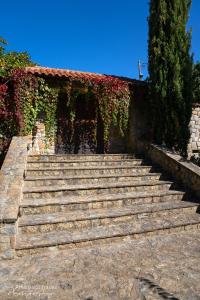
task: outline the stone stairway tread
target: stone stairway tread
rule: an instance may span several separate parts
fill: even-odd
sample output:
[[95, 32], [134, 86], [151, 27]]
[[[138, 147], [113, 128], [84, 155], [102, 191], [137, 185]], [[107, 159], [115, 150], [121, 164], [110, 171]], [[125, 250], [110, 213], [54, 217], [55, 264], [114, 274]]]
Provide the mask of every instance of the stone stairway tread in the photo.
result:
[[173, 184], [173, 182], [171, 181], [161, 181], [163, 180], [157, 181], [150, 180], [148, 181], [142, 181], [142, 180], [139, 182], [134, 182], [130, 181], [122, 182], [118, 182], [103, 184], [95, 183], [95, 184], [69, 185], [57, 186], [34, 187], [24, 188], [23, 193], [33, 193], [50, 192], [59, 191], [72, 190], [70, 191], [77, 190], [83, 190], [100, 189], [113, 188], [124, 187], [128, 187], [147, 186], [153, 186]]
[[42, 168], [49, 169], [55, 168], [72, 167], [91, 167], [106, 166], [104, 167], [111, 166], [118, 166], [116, 167], [123, 166], [127, 166], [144, 165], [145, 163], [141, 160], [135, 160], [131, 159], [129, 160], [121, 160], [111, 161], [107, 160], [101, 161], [76, 161], [64, 161], [60, 162], [56, 161], [46, 162], [29, 162], [27, 166], [28, 171], [30, 167], [31, 168], [35, 168], [42, 169]]
[[88, 162], [86, 163], [91, 162], [89, 163], [93, 162], [97, 163], [106, 162], [112, 163], [115, 162], [119, 163], [120, 162], [127, 162], [125, 161], [132, 162], [143, 162], [143, 159], [129, 158], [130, 159], [124, 158], [126, 159], [114, 160], [94, 160], [96, 159], [92, 160], [62, 160], [64, 161], [53, 160], [49, 161], [45, 160], [38, 161], [32, 160], [28, 160], [28, 164], [35, 163], [65, 163], [63, 164], [68, 163], [81, 163]]
[[79, 166], [65, 167], [59, 167], [43, 168], [31, 167], [28, 166], [26, 170], [29, 171], [40, 171], [45, 170], [43, 171], [50, 170], [56, 171], [59, 170], [101, 170], [108, 169], [112, 170], [121, 169], [137, 169], [153, 167], [150, 165], [142, 165], [124, 166], [120, 165], [118, 166], [83, 166], [77, 167]]
[[128, 161], [139, 162], [143, 162], [144, 160], [140, 158], [133, 158], [129, 157], [131, 158], [127, 158], [115, 159], [108, 160], [101, 158], [103, 159], [97, 159], [95, 158], [92, 160], [83, 159], [85, 160], [76, 159], [72, 160], [73, 159], [63, 160], [33, 160], [29, 159], [28, 162], [29, 164], [34, 163], [67, 163], [78, 163], [91, 162], [95, 162], [99, 163], [104, 162], [121, 162]]
[[76, 179], [85, 179], [104, 178], [127, 177], [131, 177], [135, 178], [137, 177], [154, 176], [160, 176], [163, 174], [161, 173], [155, 173], [151, 172], [146, 174], [131, 174], [121, 175], [119, 174], [99, 175], [78, 175], [71, 176], [73, 175], [67, 176], [40, 176], [36, 177], [26, 176], [25, 181], [29, 181], [44, 180], [59, 180]]
[[16, 250], [50, 247], [67, 244], [76, 244], [82, 242], [93, 241], [102, 239], [106, 239], [118, 237], [134, 236], [135, 235], [141, 234], [145, 235], [146, 233], [151, 232], [162, 230], [180, 227], [184, 228], [188, 226], [200, 224], [200, 215], [193, 213], [191, 214], [181, 214], [164, 217], [149, 219], [143, 219], [136, 222], [127, 222], [114, 225], [105, 226], [98, 226], [93, 228], [78, 230], [70, 231], [56, 231], [48, 233], [43, 233], [31, 235], [29, 234], [22, 234], [18, 235], [16, 245]]
[[72, 212], [63, 212], [44, 214], [35, 214], [34, 217], [31, 215], [24, 215], [20, 218], [18, 223], [19, 227], [24, 226], [31, 226], [43, 224], [50, 224], [67, 222], [74, 221], [78, 221], [107, 218], [113, 218], [123, 216], [127, 216], [141, 214], [146, 214], [165, 210], [169, 210], [194, 207], [195, 208], [199, 207], [199, 203], [181, 201], [177, 202], [169, 202], [148, 204], [132, 205], [127, 208], [116, 208], [108, 209], [110, 208], [102, 209], [83, 210], [79, 210]]
[[135, 157], [135, 155], [134, 154], [126, 153], [115, 153], [111, 154], [113, 153], [103, 154], [88, 154], [90, 153], [86, 154], [62, 154], [56, 153], [58, 154], [31, 154], [27, 157], [29, 158], [33, 157], [37, 157], [41, 158], [45, 157], [49, 158], [50, 157], [88, 157], [86, 156], [93, 157], [98, 156], [98, 157], [121, 156], [131, 156]]
[[44, 199], [45, 198], [39, 199], [41, 198], [35, 199], [22, 199], [20, 206], [22, 207], [26, 207], [31, 206], [31, 207], [35, 206], [52, 205], [50, 204], [57, 205], [74, 204], [90, 202], [107, 201], [113, 201], [125, 199], [139, 198], [152, 197], [172, 196], [181, 195], [185, 196], [185, 192], [181, 191], [171, 190], [167, 190], [169, 191], [159, 191], [151, 192], [153, 191], [145, 192], [132, 192], [108, 194], [91, 196], [71, 196], [56, 198], [57, 197]]

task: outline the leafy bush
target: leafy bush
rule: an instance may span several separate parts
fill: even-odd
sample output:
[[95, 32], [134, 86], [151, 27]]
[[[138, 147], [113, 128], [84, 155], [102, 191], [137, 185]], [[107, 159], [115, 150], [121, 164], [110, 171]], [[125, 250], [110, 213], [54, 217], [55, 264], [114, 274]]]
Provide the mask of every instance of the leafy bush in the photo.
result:
[[21, 52], [9, 51], [11, 52], [6, 51], [5, 47], [7, 44], [7, 43], [4, 39], [0, 37], [0, 77], [5, 78], [11, 75], [12, 70], [18, 68], [22, 68], [28, 66], [33, 66], [34, 64], [31, 60], [30, 55], [26, 52]]

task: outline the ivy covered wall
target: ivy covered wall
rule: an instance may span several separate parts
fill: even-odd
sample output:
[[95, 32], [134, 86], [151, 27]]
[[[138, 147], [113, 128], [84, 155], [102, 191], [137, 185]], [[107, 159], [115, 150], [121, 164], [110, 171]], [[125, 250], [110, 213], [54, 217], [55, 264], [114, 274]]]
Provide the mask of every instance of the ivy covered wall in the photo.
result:
[[11, 137], [15, 135], [28, 135], [34, 133], [35, 125], [38, 120], [44, 122], [45, 128], [45, 133], [48, 140], [55, 143], [55, 151], [59, 152], [61, 148], [67, 153], [75, 153], [79, 152], [81, 143], [89, 146], [91, 152], [105, 153], [110, 152], [126, 151], [128, 127], [129, 123], [130, 104], [134, 96], [134, 85], [130, 81], [121, 79], [117, 77], [104, 75], [97, 77], [89, 78], [82, 76], [74, 78], [72, 76], [60, 78], [45, 76], [36, 76], [27, 72], [21, 68], [13, 71], [9, 78], [1, 82], [0, 87], [1, 106], [0, 111], [1, 122], [0, 126], [1, 154], [4, 154], [6, 150]]

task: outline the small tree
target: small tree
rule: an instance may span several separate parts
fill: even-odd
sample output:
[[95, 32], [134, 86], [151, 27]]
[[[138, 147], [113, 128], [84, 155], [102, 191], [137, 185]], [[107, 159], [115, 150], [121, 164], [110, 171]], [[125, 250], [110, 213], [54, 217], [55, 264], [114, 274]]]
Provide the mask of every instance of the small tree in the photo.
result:
[[191, 83], [192, 75], [192, 68], [193, 60], [190, 54], [191, 37], [191, 33], [186, 31], [186, 27], [188, 19], [188, 15], [191, 4], [191, 0], [150, 0], [150, 6], [149, 29], [149, 41], [148, 45], [149, 67], [150, 95], [150, 102], [152, 110], [152, 122], [154, 137], [154, 142], [165, 145], [179, 151], [183, 156], [187, 156], [187, 146], [190, 135], [188, 125], [191, 117], [192, 95]]
[[7, 52], [5, 49], [5, 45], [6, 47], [7, 43], [4, 39], [0, 37], [0, 77], [8, 77], [13, 69], [27, 67], [25, 66], [30, 66], [34, 65], [32, 61], [31, 60], [30, 55], [26, 52], [19, 52], [13, 51]]

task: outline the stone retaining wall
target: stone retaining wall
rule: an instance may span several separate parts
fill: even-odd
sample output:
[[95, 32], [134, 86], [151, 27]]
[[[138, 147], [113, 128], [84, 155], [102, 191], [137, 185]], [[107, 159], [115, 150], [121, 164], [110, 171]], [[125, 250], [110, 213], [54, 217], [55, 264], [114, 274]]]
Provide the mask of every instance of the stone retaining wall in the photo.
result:
[[1, 186], [0, 195], [0, 258], [8, 259], [13, 258], [14, 254], [16, 232], [17, 228], [17, 222], [19, 211], [19, 205], [22, 198], [22, 193], [24, 172], [26, 165], [27, 158], [28, 152], [28, 147], [31, 143], [30, 137], [13, 137], [7, 154], [2, 167], [0, 171], [0, 188]]
[[[149, 116], [149, 111], [147, 111], [147, 104], [145, 98], [145, 85], [143, 88], [141, 87], [135, 89], [135, 93], [136, 97], [133, 98], [130, 108], [129, 125], [128, 147], [129, 151], [133, 151], [137, 150], [139, 141], [144, 141], [147, 143], [151, 143], [153, 140], [153, 134], [150, 123], [151, 116]], [[189, 160], [194, 154], [194, 156], [200, 154], [200, 104], [195, 103], [193, 106], [191, 118], [189, 126], [190, 130], [190, 138], [188, 146], [188, 156]]]
[[188, 154], [189, 158], [193, 155], [195, 155], [195, 153], [200, 152], [200, 104], [194, 104], [193, 108], [192, 113], [190, 124], [190, 131], [191, 135], [190, 140], [188, 146]]
[[185, 187], [189, 189], [198, 197], [200, 197], [200, 168], [191, 162], [184, 159], [180, 156], [164, 148], [162, 148], [156, 145], [151, 144], [147, 144], [140, 142], [137, 146], [137, 152], [142, 153], [154, 163], [160, 166], [164, 170], [168, 173], [176, 180], [182, 183]]

